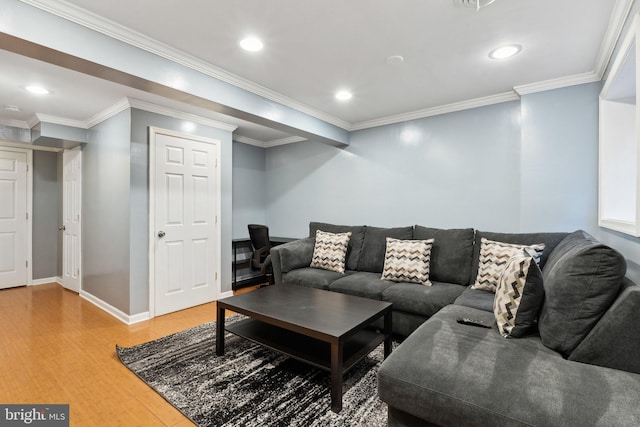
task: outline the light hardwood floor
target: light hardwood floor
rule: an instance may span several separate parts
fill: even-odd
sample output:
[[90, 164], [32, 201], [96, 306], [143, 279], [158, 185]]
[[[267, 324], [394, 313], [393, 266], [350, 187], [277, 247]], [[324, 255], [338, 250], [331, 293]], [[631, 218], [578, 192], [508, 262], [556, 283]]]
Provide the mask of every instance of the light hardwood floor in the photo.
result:
[[124, 324], [74, 293], [66, 290], [57, 284], [44, 285], [0, 290], [0, 404], [47, 404], [70, 403], [70, 425], [75, 426], [192, 426], [191, 422], [120, 363], [115, 352], [115, 345], [129, 346], [153, 340], [215, 319], [215, 303], [210, 303], [129, 326]]

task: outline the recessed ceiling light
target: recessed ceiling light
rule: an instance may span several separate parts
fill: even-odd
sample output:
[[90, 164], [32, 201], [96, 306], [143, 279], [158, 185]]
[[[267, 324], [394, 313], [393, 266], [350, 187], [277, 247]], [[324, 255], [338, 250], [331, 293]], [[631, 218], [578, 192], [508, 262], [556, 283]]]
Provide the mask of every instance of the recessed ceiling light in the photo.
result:
[[262, 50], [263, 48], [263, 44], [261, 40], [255, 37], [249, 37], [245, 38], [240, 41], [240, 45], [244, 50], [252, 52], [256, 52]]
[[342, 101], [346, 101], [351, 99], [353, 95], [352, 94], [352, 93], [346, 90], [341, 90], [336, 93], [335, 96], [336, 99]]
[[404, 60], [404, 58], [400, 55], [393, 55], [386, 58], [385, 62], [390, 65], [393, 65], [402, 63]]
[[13, 112], [20, 112], [23, 110], [19, 107], [14, 105], [5, 105], [4, 108], [5, 110]]
[[457, 6], [475, 8], [478, 10], [487, 6], [493, 3], [496, 0], [454, 0], [454, 4]]
[[489, 53], [489, 57], [493, 59], [503, 59], [511, 57], [518, 53], [522, 50], [522, 46], [515, 44], [511, 44], [513, 45], [508, 45], [499, 47], [493, 50]]
[[26, 90], [34, 94], [41, 95], [45, 95], [50, 93], [50, 91], [43, 87], [38, 85], [30, 85], [26, 87]]
[[196, 127], [195, 123], [191, 122], [183, 122], [182, 125], [182, 130], [186, 132], [193, 132], [196, 128]]

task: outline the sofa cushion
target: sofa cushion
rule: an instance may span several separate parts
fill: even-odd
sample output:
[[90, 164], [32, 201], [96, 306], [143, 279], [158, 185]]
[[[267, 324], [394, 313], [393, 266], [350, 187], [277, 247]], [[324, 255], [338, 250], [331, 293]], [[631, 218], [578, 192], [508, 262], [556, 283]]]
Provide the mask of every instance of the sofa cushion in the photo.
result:
[[358, 266], [358, 262], [361, 254], [366, 226], [354, 226], [336, 225], [318, 222], [310, 222], [309, 227], [310, 232], [309, 236], [315, 238], [316, 232], [318, 230], [333, 233], [340, 233], [351, 232], [352, 234], [348, 244], [347, 253], [346, 264], [345, 268], [348, 270], [356, 270]]
[[423, 240], [400, 240], [387, 237], [384, 265], [381, 279], [396, 282], [401, 282], [416, 283], [431, 286], [429, 279], [431, 252], [433, 239]]
[[337, 292], [380, 300], [382, 292], [389, 287], [393, 285], [393, 282], [380, 279], [380, 275], [376, 273], [364, 272], [354, 272], [354, 273], [342, 278], [336, 280], [329, 285], [328, 289], [332, 291]]
[[454, 304], [482, 310], [482, 311], [493, 312], [493, 306], [495, 298], [495, 294], [485, 291], [472, 289], [471, 287], [466, 287], [462, 294], [455, 300]]
[[[617, 369], [640, 374], [640, 318], [640, 287], [628, 279], [624, 279], [623, 288], [613, 304], [589, 333], [570, 355], [569, 360]], [[625, 349], [616, 351], [611, 349]]]
[[430, 272], [430, 279], [435, 281], [453, 283], [464, 285], [468, 285], [470, 282], [474, 240], [474, 231], [472, 228], [462, 229], [444, 229], [430, 228], [417, 225], [414, 228], [413, 239], [423, 240], [434, 239], [431, 255]]
[[468, 317], [487, 322], [493, 321], [493, 314], [457, 305], [451, 305], [441, 310], [410, 335], [382, 364], [378, 372], [378, 393], [380, 398], [390, 406], [425, 420], [424, 425], [470, 426], [603, 426], [640, 425], [640, 414], [637, 403], [640, 399], [640, 376], [620, 371], [567, 361], [558, 354], [543, 346], [536, 334], [515, 340], [505, 340], [499, 335], [495, 326], [491, 329], [456, 324], [457, 317]]
[[351, 232], [341, 233], [330, 233], [317, 230], [312, 260], [310, 266], [313, 268], [318, 268], [341, 273], [345, 272], [345, 262], [348, 243], [351, 236]]
[[385, 289], [382, 293], [382, 300], [393, 303], [393, 309], [409, 313], [417, 314], [426, 317], [430, 317], [444, 307], [454, 302], [459, 295], [464, 291], [465, 287], [460, 285], [440, 282], [432, 281], [432, 286], [426, 287], [422, 285], [410, 283], [397, 283]]
[[499, 331], [503, 337], [511, 337], [518, 338], [535, 331], [538, 315], [544, 296], [544, 290], [542, 280], [542, 273], [533, 257], [526, 252], [519, 256], [513, 257], [506, 266], [505, 270], [498, 283], [494, 303], [494, 313]]
[[500, 233], [480, 231], [476, 231], [475, 237], [474, 250], [471, 272], [471, 284], [476, 279], [478, 271], [480, 249], [481, 245], [481, 240], [483, 237], [494, 241], [528, 246], [540, 243], [545, 243], [545, 249], [540, 258], [539, 267], [543, 270], [549, 255], [560, 241], [569, 234], [567, 233], [522, 233], [518, 234], [508, 233]]
[[479, 256], [479, 264], [477, 276], [471, 288], [475, 289], [495, 292], [500, 278], [504, 273], [506, 267], [511, 258], [521, 254], [523, 249], [529, 251], [535, 259], [536, 263], [540, 262], [541, 255], [544, 251], [545, 246], [544, 243], [540, 243], [526, 246], [526, 245], [515, 244], [500, 242], [482, 238]]
[[623, 256], [613, 249], [600, 243], [587, 233], [580, 230], [569, 235], [559, 243], [550, 255], [543, 272], [545, 299], [540, 315], [539, 328], [541, 339], [544, 344], [566, 356], [570, 354], [589, 332], [615, 300], [626, 271], [626, 263]]
[[279, 265], [282, 274], [299, 268], [308, 267], [311, 263], [315, 242], [315, 238], [307, 238], [303, 239], [297, 240], [273, 247], [271, 250], [278, 253]]
[[301, 286], [328, 290], [331, 283], [338, 279], [342, 278], [354, 272], [348, 270], [343, 273], [341, 273], [308, 267], [304, 267], [282, 274], [282, 282], [295, 284]]
[[357, 270], [379, 273], [383, 271], [386, 246], [386, 238], [389, 237], [402, 240], [408, 240], [413, 238], [413, 227], [409, 226], [410, 227], [390, 228], [366, 227], [364, 240], [362, 250], [358, 264]]

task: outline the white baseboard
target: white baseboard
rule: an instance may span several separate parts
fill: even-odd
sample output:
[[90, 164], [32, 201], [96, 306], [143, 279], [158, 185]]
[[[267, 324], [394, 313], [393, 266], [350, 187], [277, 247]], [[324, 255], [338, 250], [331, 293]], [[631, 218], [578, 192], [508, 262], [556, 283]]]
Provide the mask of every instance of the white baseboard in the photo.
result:
[[81, 297], [95, 305], [99, 308], [126, 324], [130, 325], [144, 321], [150, 319], [149, 312], [146, 312], [133, 315], [129, 315], [116, 308], [97, 297], [91, 294], [81, 290], [80, 295]]
[[62, 285], [62, 279], [59, 277], [48, 277], [50, 278], [33, 279], [30, 286], [36, 286], [45, 284], [56, 283]]
[[151, 318], [149, 311], [129, 316], [129, 320], [128, 324], [130, 325], [141, 322], [152, 319]]
[[229, 291], [221, 293], [218, 299], [221, 299], [233, 296], [233, 291]]

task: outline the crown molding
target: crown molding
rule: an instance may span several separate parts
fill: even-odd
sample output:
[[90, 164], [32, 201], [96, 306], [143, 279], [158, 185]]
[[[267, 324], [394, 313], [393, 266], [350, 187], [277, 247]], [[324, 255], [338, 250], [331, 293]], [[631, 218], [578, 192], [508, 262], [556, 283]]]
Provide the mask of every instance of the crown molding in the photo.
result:
[[229, 124], [190, 113], [184, 112], [170, 108], [132, 98], [126, 98], [130, 107], [158, 114], [172, 117], [177, 119], [189, 121], [211, 127], [231, 132], [235, 131], [238, 126]]
[[26, 122], [30, 129], [37, 125], [40, 121], [39, 117], [38, 117], [37, 113], [32, 116]]
[[22, 2], [125, 43], [154, 54], [245, 90], [299, 111], [321, 120], [347, 130], [352, 125], [348, 122], [318, 110], [284, 95], [231, 73], [216, 66], [119, 24], [63, 0], [20, 0]]
[[605, 36], [601, 44], [594, 68], [594, 73], [598, 76], [600, 81], [604, 77], [605, 73], [609, 66], [613, 53], [622, 33], [625, 24], [629, 16], [634, 0], [617, 0], [613, 9]]
[[307, 138], [296, 136], [291, 136], [269, 141], [264, 141], [258, 140], [240, 135], [235, 135], [233, 138], [234, 141], [262, 148], [267, 148], [299, 142], [308, 140]]
[[290, 136], [265, 142], [265, 144], [268, 148], [283, 145], [300, 142], [308, 140], [307, 139], [307, 138], [296, 136]]
[[478, 98], [444, 105], [401, 114], [372, 120], [355, 123], [351, 129], [352, 131], [392, 124], [429, 117], [458, 111], [496, 104], [504, 102], [518, 100], [519, 96], [514, 92], [505, 92], [505, 93]]
[[[354, 131], [412, 120], [515, 100], [523, 95], [602, 80], [611, 60], [612, 55], [635, 0], [616, 0], [603, 41], [594, 65], [594, 71], [514, 87], [513, 91], [495, 95], [374, 119], [351, 124], [346, 121], [319, 111], [307, 105], [236, 75], [128, 28], [63, 0], [19, 0], [27, 4], [118, 40], [192, 69], [250, 92], [302, 112], [348, 131]], [[237, 135], [234, 140], [263, 148], [295, 142], [266, 141], [261, 141]], [[88, 120], [88, 124], [94, 125], [110, 117], [108, 109]], [[165, 112], [138, 106], [136, 108], [173, 116], [177, 111], [162, 108]], [[111, 108], [117, 115], [117, 105]], [[184, 118], [193, 121], [197, 120]]]
[[23, 129], [31, 129], [32, 126], [29, 126], [28, 122], [26, 121], [19, 120], [15, 119], [6, 119], [0, 118], [0, 125], [6, 126]]
[[104, 121], [129, 108], [130, 108], [129, 98], [124, 98], [119, 101], [113, 105], [97, 113], [93, 116], [86, 120], [86, 124], [87, 128], [91, 128]]
[[234, 135], [233, 137], [233, 141], [250, 145], [262, 148], [267, 148], [267, 144], [266, 142], [247, 137], [240, 135]]
[[14, 124], [3, 123], [12, 126], [30, 129], [40, 122], [44, 122], [78, 128], [85, 129], [89, 129], [104, 121], [129, 108], [133, 108], [171, 117], [176, 119], [188, 121], [206, 126], [231, 132], [236, 130], [237, 126], [189, 113], [184, 112], [131, 98], [123, 98], [118, 102], [84, 121], [65, 118], [37, 113], [30, 120], [25, 122], [19, 121], [10, 121]]
[[600, 81], [601, 79], [594, 71], [590, 72], [552, 79], [540, 82], [517, 86], [514, 87], [514, 91], [520, 96], [533, 93], [557, 89], [582, 84]]
[[85, 121], [76, 120], [64, 118], [61, 117], [36, 113], [37, 121], [34, 125], [40, 122], [50, 123], [60, 125], [71, 127], [85, 129], [89, 129]]
[[237, 126], [229, 124], [197, 115], [143, 101], [132, 98], [123, 98], [118, 102], [93, 116], [83, 123], [86, 128], [90, 128], [112, 117], [129, 108], [133, 108], [192, 122], [200, 124], [214, 128], [232, 132], [236, 130]]

